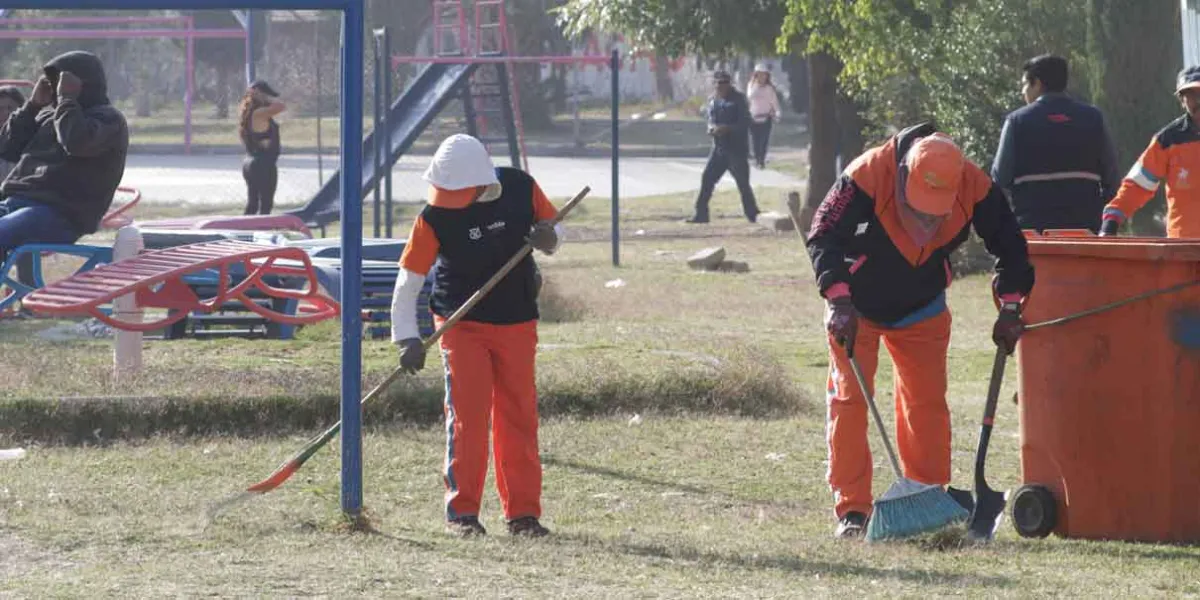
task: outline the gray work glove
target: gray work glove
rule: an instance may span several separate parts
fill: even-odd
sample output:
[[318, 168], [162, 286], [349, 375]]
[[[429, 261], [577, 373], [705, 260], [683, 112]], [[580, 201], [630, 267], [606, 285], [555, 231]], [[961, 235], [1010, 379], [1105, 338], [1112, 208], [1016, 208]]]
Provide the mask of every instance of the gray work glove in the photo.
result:
[[413, 374], [423, 369], [425, 365], [426, 353], [422, 341], [418, 338], [410, 338], [401, 341], [399, 345], [400, 351], [400, 367], [407, 374]]
[[542, 221], [534, 224], [527, 240], [534, 248], [541, 251], [546, 254], [553, 254], [557, 246], [558, 240], [558, 236], [554, 229], [554, 223], [550, 221]]

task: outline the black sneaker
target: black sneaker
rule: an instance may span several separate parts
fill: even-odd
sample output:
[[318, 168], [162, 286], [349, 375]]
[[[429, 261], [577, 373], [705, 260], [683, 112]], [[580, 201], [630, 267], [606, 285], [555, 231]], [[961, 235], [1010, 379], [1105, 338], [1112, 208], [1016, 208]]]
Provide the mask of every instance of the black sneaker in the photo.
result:
[[835, 538], [842, 539], [855, 539], [861, 537], [864, 532], [868, 518], [865, 514], [858, 512], [847, 512], [839, 521], [835, 533]]
[[471, 516], [447, 520], [446, 529], [448, 533], [463, 538], [486, 535], [486, 530], [477, 517]]
[[507, 524], [508, 533], [513, 536], [536, 537], [543, 537], [549, 535], [550, 531], [539, 522], [537, 517], [523, 517], [508, 521]]

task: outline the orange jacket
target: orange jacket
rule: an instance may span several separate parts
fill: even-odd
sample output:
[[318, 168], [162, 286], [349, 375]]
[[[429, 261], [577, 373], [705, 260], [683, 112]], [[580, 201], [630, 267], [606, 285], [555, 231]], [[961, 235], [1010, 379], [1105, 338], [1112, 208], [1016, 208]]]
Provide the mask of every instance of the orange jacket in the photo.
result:
[[1161, 183], [1166, 182], [1167, 216], [1167, 235], [1171, 238], [1200, 238], [1200, 131], [1185, 114], [1158, 132], [1124, 179], [1115, 197], [1105, 208], [1103, 216], [1104, 221], [1115, 221], [1118, 225], [1126, 220], [1152, 199]]
[[896, 190], [898, 164], [914, 142], [936, 131], [929, 124], [923, 124], [906, 129], [881, 146], [866, 151], [848, 166], [816, 211], [807, 243], [821, 295], [828, 299], [840, 289], [849, 291], [855, 308], [869, 320], [886, 325], [906, 323], [921, 310], [938, 303], [952, 279], [950, 256], [968, 237], [972, 228], [983, 240], [989, 252], [996, 257], [996, 294], [1028, 296], [1034, 283], [1034, 270], [1029, 261], [1026, 242], [1003, 193], [977, 165], [967, 162], [953, 213], [943, 222], [934, 238], [924, 247], [917, 246], [902, 227]]

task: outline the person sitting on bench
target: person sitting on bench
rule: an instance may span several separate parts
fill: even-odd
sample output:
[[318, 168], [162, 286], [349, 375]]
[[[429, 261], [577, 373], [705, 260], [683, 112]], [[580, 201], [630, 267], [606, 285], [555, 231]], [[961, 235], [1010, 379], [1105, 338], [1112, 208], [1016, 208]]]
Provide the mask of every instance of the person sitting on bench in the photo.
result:
[[[10, 85], [0, 87], [0, 124], [7, 122], [10, 116], [25, 104], [26, 100], [24, 96], [18, 88]], [[6, 177], [16, 164], [0, 159], [0, 182]]]
[[109, 103], [104, 67], [98, 57], [88, 52], [74, 51], [58, 56], [46, 64], [30, 98], [0, 128], [0, 160], [17, 163], [0, 188], [0, 254], [27, 243], [73, 243], [83, 236], [97, 231], [123, 176], [129, 141], [128, 125], [122, 113]]

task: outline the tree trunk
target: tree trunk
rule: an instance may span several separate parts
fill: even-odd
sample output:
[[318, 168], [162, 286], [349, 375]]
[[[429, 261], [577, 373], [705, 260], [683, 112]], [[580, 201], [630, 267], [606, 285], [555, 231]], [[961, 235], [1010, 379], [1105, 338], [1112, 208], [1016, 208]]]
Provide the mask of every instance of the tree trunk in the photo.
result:
[[218, 119], [228, 119], [230, 115], [231, 93], [231, 87], [230, 83], [231, 77], [230, 73], [231, 69], [226, 65], [219, 65], [216, 69], [217, 74], [216, 89], [216, 103], [214, 117]]
[[[1102, 109], [1114, 140], [1121, 165], [1131, 165], [1149, 141], [1150, 133], [1160, 129], [1181, 111], [1171, 92], [1176, 74], [1182, 65], [1179, 50], [1181, 42], [1179, 4], [1174, 2], [1171, 9], [1147, 10], [1144, 2], [1137, 0], [1089, 0], [1087, 4], [1088, 20], [1088, 55], [1092, 57], [1088, 78], [1094, 102]], [[1165, 204], [1160, 193], [1153, 202], [1134, 216], [1133, 227], [1137, 233], [1163, 235], [1163, 227], [1154, 217], [1164, 212]]]
[[150, 117], [152, 114], [152, 102], [148, 83], [140, 83], [136, 95], [135, 113], [137, 117]]
[[838, 125], [838, 142], [839, 168], [843, 168], [855, 158], [863, 152], [865, 143], [863, 132], [865, 126], [865, 122], [861, 115], [862, 107], [852, 98], [842, 91], [838, 91], [835, 113]]
[[658, 101], [662, 104], [666, 104], [674, 101], [674, 88], [671, 76], [668, 57], [660, 52], [656, 52], [653, 60], [653, 64]]
[[809, 56], [807, 63], [809, 74], [809, 128], [810, 140], [808, 161], [809, 169], [806, 191], [799, 225], [807, 231], [815, 211], [837, 178], [836, 161], [839, 132], [837, 118], [838, 90], [837, 77], [842, 67], [837, 59], [827, 53], [817, 53]]
[[808, 61], [806, 57], [796, 54], [785, 56], [782, 62], [782, 67], [789, 77], [789, 97], [792, 110], [797, 113], [807, 113], [809, 109]]

